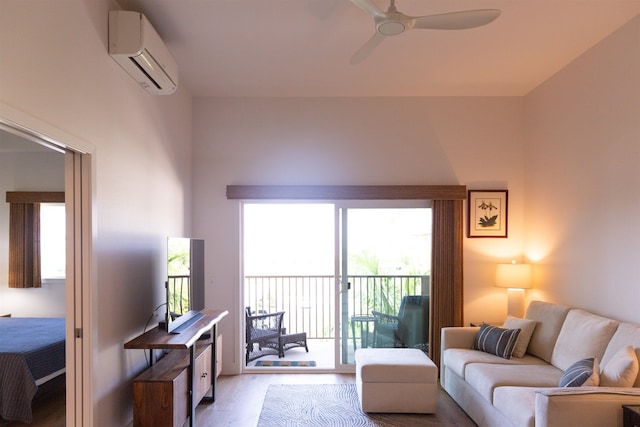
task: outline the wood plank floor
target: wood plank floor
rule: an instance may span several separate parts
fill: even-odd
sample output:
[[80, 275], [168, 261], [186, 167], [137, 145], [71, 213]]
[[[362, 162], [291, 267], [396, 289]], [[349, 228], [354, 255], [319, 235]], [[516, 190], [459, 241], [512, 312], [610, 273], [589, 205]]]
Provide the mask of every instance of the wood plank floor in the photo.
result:
[[[205, 427], [255, 427], [259, 418], [267, 388], [271, 384], [322, 384], [355, 383], [354, 374], [265, 374], [261, 373], [219, 377], [218, 381], [217, 398], [214, 404], [204, 403], [198, 406], [196, 414], [197, 426]], [[0, 427], [65, 427], [65, 408], [64, 375], [41, 386], [34, 402], [34, 414], [32, 424], [10, 422], [0, 419]], [[472, 427], [476, 426], [448, 395], [442, 389], [439, 394], [437, 418], [441, 426]]]

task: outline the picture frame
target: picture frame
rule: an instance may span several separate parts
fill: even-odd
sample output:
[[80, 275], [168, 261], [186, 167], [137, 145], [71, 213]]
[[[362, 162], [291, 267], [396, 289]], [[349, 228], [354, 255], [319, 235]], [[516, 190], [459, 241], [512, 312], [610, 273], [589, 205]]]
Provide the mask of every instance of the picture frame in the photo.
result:
[[467, 238], [508, 238], [508, 190], [469, 190], [467, 204]]

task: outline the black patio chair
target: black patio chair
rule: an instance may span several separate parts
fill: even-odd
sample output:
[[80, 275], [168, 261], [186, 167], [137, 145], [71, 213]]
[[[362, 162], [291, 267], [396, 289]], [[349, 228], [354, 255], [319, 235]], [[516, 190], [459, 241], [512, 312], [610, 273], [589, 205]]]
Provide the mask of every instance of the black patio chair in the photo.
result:
[[246, 319], [246, 364], [258, 358], [271, 354], [276, 354], [281, 358], [283, 353], [282, 349], [281, 338], [283, 334], [282, 322], [285, 311], [261, 314], [252, 314], [250, 307], [247, 307], [245, 315]]
[[419, 348], [426, 352], [428, 350], [429, 338], [429, 295], [413, 295], [403, 297], [397, 316], [383, 313], [376, 311], [371, 311], [375, 319], [374, 326], [374, 347], [400, 347]]

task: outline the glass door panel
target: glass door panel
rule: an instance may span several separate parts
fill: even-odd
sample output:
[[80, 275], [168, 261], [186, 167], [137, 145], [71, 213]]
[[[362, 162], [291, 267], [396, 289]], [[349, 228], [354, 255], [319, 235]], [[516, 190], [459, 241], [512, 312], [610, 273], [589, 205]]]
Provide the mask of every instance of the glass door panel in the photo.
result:
[[284, 312], [280, 333], [293, 338], [305, 333], [309, 352], [302, 346], [286, 346], [291, 348], [284, 352], [285, 359], [280, 358], [278, 347], [269, 342], [265, 345], [257, 341], [248, 345], [245, 337], [246, 367], [254, 368], [278, 362], [294, 361], [301, 362], [313, 361], [318, 369], [335, 369], [334, 339], [336, 327], [335, 314], [335, 284], [334, 205], [330, 203], [247, 203], [243, 204], [243, 276], [244, 282], [243, 307], [249, 307], [252, 315], [258, 316], [280, 312]]
[[374, 312], [390, 316], [386, 320], [393, 322], [399, 311], [404, 296], [429, 294], [429, 277], [431, 265], [431, 211], [422, 201], [420, 206], [415, 202], [404, 202], [404, 206], [389, 206], [367, 207], [341, 207], [340, 212], [341, 234], [341, 265], [340, 277], [345, 279], [341, 280], [340, 295], [340, 365], [350, 365], [354, 363], [354, 353], [358, 348], [373, 347], [394, 347], [394, 333], [376, 333], [376, 320]]

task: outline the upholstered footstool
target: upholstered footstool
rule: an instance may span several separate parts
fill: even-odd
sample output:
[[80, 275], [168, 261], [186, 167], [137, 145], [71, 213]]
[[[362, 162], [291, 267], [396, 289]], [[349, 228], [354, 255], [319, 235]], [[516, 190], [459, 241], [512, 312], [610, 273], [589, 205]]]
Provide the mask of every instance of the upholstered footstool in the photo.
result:
[[425, 353], [418, 349], [400, 348], [367, 348], [357, 350], [355, 354], [356, 368], [356, 384], [361, 407], [364, 412], [389, 413], [435, 413], [437, 409], [438, 385], [438, 377], [437, 368]]

